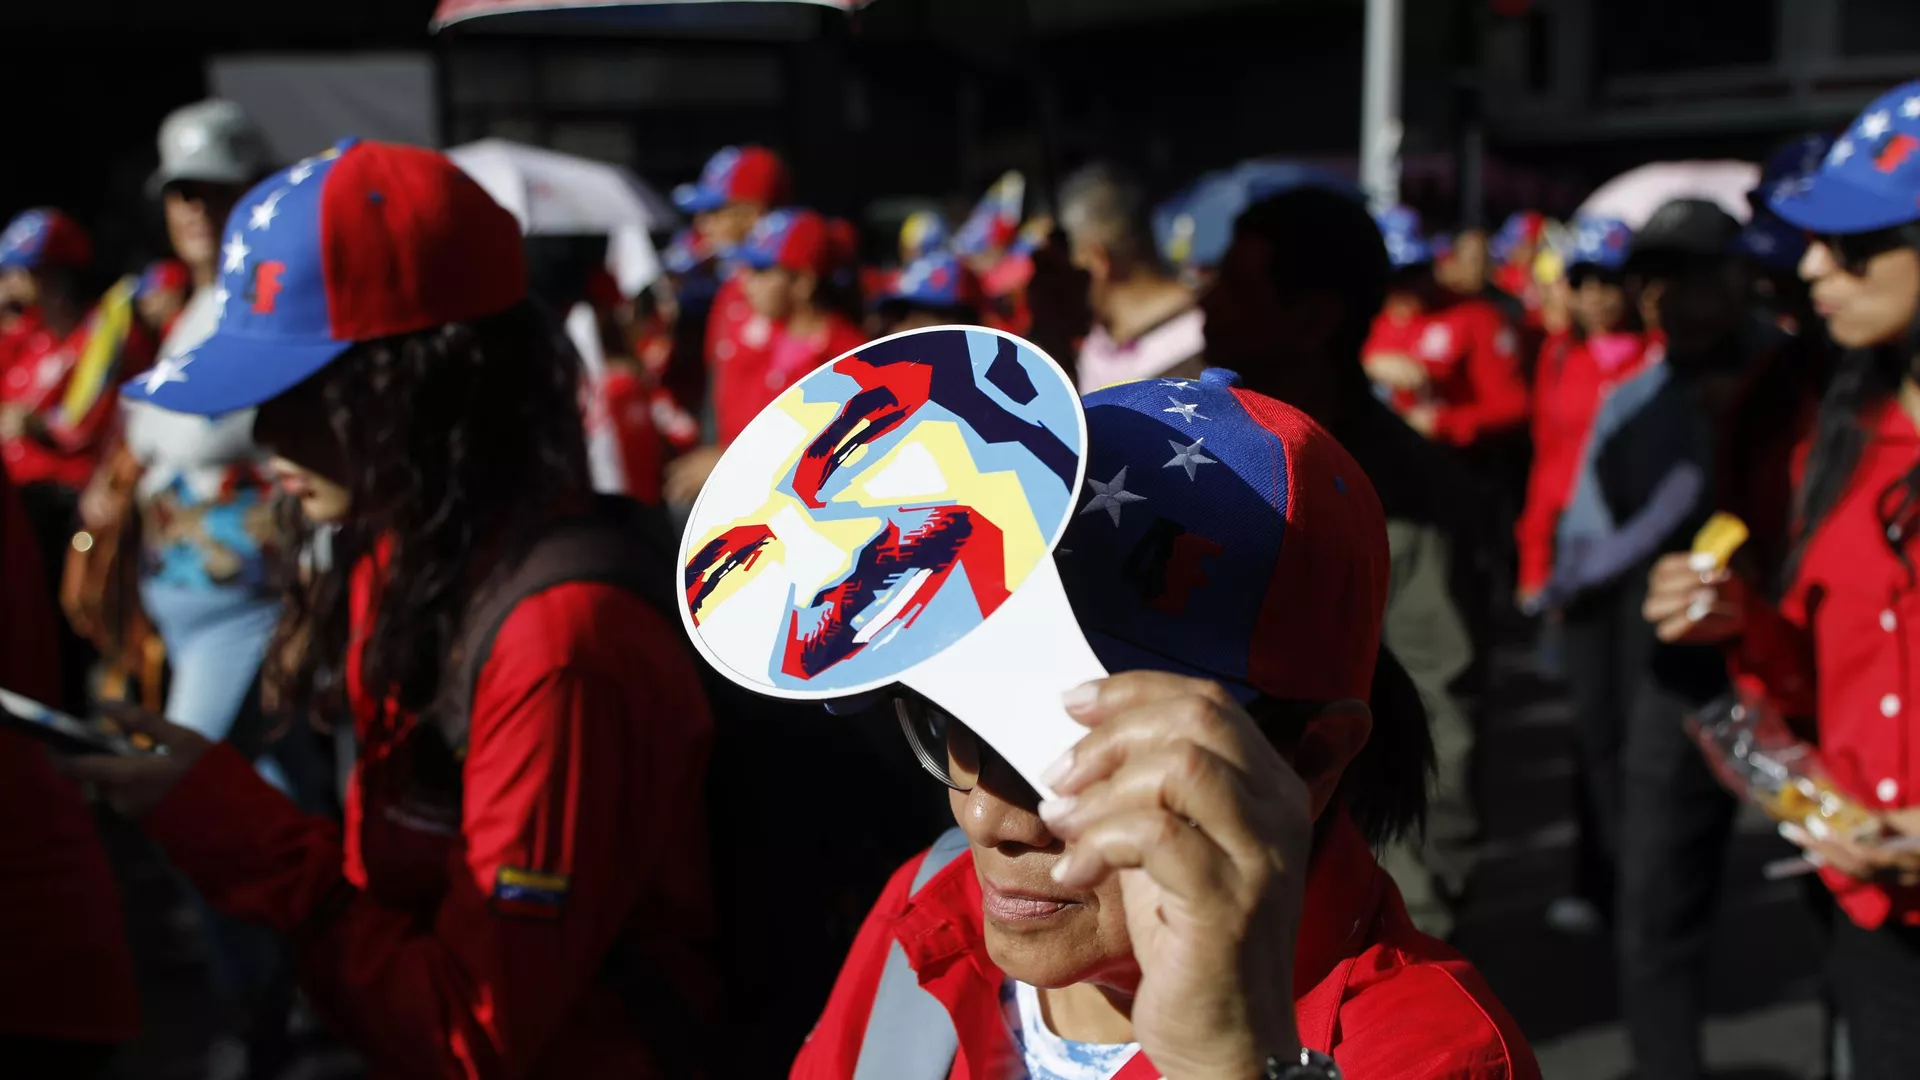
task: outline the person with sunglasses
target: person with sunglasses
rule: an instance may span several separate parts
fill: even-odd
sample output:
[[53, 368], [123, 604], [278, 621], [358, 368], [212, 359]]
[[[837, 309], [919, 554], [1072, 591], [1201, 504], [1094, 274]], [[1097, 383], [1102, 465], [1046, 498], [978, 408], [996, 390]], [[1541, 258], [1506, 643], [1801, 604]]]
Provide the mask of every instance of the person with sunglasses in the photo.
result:
[[1412, 926], [1398, 892], [1369, 849], [1420, 825], [1433, 752], [1416, 690], [1380, 643], [1390, 561], [1384, 513], [1365, 473], [1328, 433], [1292, 407], [1240, 387], [1234, 372], [1211, 368], [1199, 378], [1125, 382], [1087, 395], [1087, 490], [1054, 556], [1077, 620], [1112, 676], [1068, 692], [1063, 707], [1092, 731], [1045, 775], [1055, 797], [1046, 802], [967, 724], [910, 695], [895, 704], [920, 763], [947, 787], [955, 827], [896, 874], [861, 928], [822, 1016], [790, 1072], [794, 1080], [1002, 1080], [1392, 1077], [1537, 1078], [1540, 1070], [1511, 1019], [1466, 960]]
[[1920, 205], [1920, 81], [1877, 98], [1835, 141], [1816, 173], [1771, 193], [1768, 206], [1786, 222], [1813, 235], [1799, 268], [1831, 338], [1847, 351], [1822, 403], [1802, 484], [1786, 569], [1787, 593], [1777, 606], [1739, 575], [1697, 571], [1682, 557], [1665, 558], [1652, 572], [1644, 613], [1665, 641], [1725, 644], [1739, 672], [1790, 717], [1811, 718], [1821, 763], [1843, 792], [1878, 813], [1885, 836], [1878, 842], [1789, 834], [1814, 856], [1845, 917], [1835, 920], [1828, 969], [1835, 1004], [1846, 1030], [1854, 1078], [1865, 1080], [1911, 1076], [1920, 1049], [1920, 901], [1920, 849], [1887, 841], [1920, 834], [1920, 685], [1920, 593], [1914, 539], [1920, 532]]

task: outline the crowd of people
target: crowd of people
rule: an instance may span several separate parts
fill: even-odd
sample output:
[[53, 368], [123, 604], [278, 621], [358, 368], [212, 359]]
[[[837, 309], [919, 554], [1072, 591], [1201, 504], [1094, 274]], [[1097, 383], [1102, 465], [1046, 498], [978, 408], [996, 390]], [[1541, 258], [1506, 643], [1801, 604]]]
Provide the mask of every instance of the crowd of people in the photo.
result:
[[[1699, 1078], [1708, 940], [1737, 804], [1688, 734], [1687, 718], [1736, 692], [1783, 714], [1871, 831], [1782, 830], [1820, 872], [1835, 1054], [1858, 1080], [1907, 1077], [1920, 1044], [1920, 814], [1920, 739], [1910, 739], [1920, 462], [1920, 82], [1885, 94], [1842, 131], [1780, 146], [1744, 213], [1682, 193], [1640, 221], [1516, 213], [1498, 229], [1430, 235], [1413, 209], [1375, 206], [1341, 177], [1275, 160], [1209, 173], [1157, 205], [1124, 170], [1092, 163], [1036, 198], [1009, 172], [957, 228], [932, 211], [908, 217], [886, 266], [864, 266], [854, 225], [792, 202], [786, 163], [766, 146], [726, 147], [672, 197], [692, 224], [663, 246], [659, 281], [631, 296], [592, 257], [556, 257], [438, 151], [348, 139], [278, 170], [254, 121], [226, 100], [185, 105], [164, 122], [152, 185], [173, 254], [100, 290], [88, 232], [59, 208], [20, 212], [0, 238], [0, 686], [130, 734], [140, 753], [49, 753], [20, 721], [0, 726], [0, 953], [0, 1060], [34, 1078], [100, 1076], [142, 1021], [119, 895], [91, 802], [135, 823], [177, 878], [225, 1011], [217, 1076], [271, 1076], [292, 1012], [308, 1013], [382, 1077], [1233, 1078], [1538, 1077], [1525, 1036], [1449, 937], [1482, 824], [1475, 761], [1495, 636], [1524, 618], [1563, 671], [1577, 730], [1577, 851], [1547, 919], [1560, 933], [1610, 936], [1622, 1018], [1641, 1077]], [[1062, 703], [1089, 732], [1035, 790], [959, 718], [902, 689], [820, 707], [753, 697], [706, 672], [680, 626], [676, 534], [728, 446], [801, 376], [883, 335], [957, 323], [1022, 334], [1060, 362], [1085, 396], [1088, 480], [1066, 536], [1068, 600], [1108, 671]], [[1692, 553], [1714, 515], [1736, 515], [1749, 537], [1725, 565]]]

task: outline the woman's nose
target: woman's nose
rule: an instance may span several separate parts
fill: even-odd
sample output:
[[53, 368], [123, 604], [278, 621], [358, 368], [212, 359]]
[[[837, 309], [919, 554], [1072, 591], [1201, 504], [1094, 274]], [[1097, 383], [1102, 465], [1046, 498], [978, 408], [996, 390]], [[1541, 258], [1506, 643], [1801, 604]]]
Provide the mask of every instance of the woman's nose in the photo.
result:
[[1798, 266], [1798, 274], [1801, 279], [1812, 282], [1831, 273], [1835, 265], [1832, 253], [1825, 244], [1818, 240], [1810, 242]]
[[970, 791], [954, 794], [954, 810], [957, 822], [973, 843], [985, 847], [1024, 849], [1056, 849], [1063, 843], [1046, 829], [1037, 812], [1038, 794], [996, 755], [992, 755], [984, 765], [981, 776]]

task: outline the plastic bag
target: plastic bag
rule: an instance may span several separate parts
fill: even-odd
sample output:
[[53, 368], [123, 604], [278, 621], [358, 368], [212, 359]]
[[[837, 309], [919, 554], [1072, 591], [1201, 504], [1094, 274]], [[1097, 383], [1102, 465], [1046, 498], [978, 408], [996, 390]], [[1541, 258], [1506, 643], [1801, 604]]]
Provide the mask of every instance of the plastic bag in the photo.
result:
[[1883, 832], [1878, 818], [1864, 806], [1839, 790], [1821, 766], [1811, 746], [1793, 734], [1777, 711], [1762, 698], [1742, 692], [1720, 698], [1686, 719], [1686, 727], [1720, 782], [1733, 793], [1754, 803], [1778, 821], [1798, 826], [1816, 839], [1843, 837], [1862, 842], [1875, 842]]

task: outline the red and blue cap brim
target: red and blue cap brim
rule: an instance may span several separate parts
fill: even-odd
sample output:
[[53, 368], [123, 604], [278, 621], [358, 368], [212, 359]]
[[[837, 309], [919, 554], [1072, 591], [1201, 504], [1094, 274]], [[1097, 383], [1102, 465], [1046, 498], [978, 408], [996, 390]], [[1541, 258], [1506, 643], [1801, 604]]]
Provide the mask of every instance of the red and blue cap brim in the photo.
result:
[[1897, 197], [1868, 189], [1842, 176], [1823, 170], [1795, 188], [1769, 195], [1768, 208], [1795, 227], [1818, 234], [1851, 234], [1875, 231], [1910, 223], [1920, 218], [1920, 192], [1904, 197]]
[[696, 183], [685, 183], [675, 187], [672, 192], [672, 200], [678, 209], [687, 214], [705, 213], [720, 209], [726, 205], [728, 200], [724, 192], [715, 190]]
[[1768, 207], [1789, 224], [1817, 234], [1849, 234], [1881, 230], [1920, 221], [1920, 83], [1907, 83], [1874, 100], [1834, 142], [1816, 171], [1796, 181], [1776, 184], [1769, 190]]

